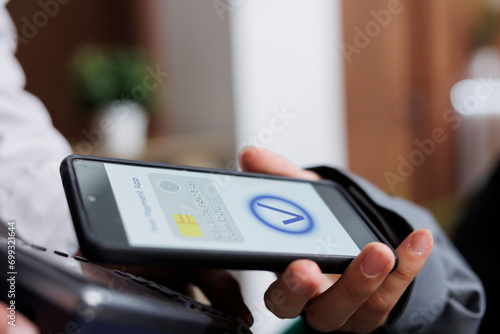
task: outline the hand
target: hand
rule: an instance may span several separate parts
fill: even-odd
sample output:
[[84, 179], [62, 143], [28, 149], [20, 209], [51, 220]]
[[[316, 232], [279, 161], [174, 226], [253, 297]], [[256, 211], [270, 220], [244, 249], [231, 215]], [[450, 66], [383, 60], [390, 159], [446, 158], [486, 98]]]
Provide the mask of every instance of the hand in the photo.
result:
[[[336, 330], [364, 333], [371, 332], [383, 324], [388, 315], [408, 286], [422, 268], [431, 252], [433, 245], [433, 239], [429, 230], [423, 229], [412, 232], [396, 249], [399, 259], [398, 269], [391, 273], [395, 259], [389, 247], [381, 243], [376, 242], [368, 244], [352, 262], [342, 276], [322, 274], [317, 264], [309, 260], [295, 260], [286, 269], [268, 289], [265, 294], [266, 306], [279, 318], [295, 318], [305, 310], [307, 323], [314, 329], [326, 332]], [[320, 179], [318, 175], [310, 171], [301, 170], [283, 158], [263, 149], [251, 147], [240, 152], [240, 164], [243, 170], [247, 171], [308, 179]]]
[[[7, 307], [9, 307], [4, 302], [0, 302], [0, 334], [14, 333], [33, 334], [38, 334], [39, 332], [38, 328], [27, 318], [16, 309], [15, 318], [10, 318], [10, 313]], [[10, 325], [9, 322], [15, 319], [14, 326]]]

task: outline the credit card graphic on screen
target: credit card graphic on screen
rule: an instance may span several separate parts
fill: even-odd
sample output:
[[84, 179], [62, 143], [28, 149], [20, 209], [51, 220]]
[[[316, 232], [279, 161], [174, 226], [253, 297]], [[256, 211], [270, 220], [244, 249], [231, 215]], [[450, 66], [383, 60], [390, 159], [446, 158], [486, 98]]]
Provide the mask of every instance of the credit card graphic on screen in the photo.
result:
[[218, 193], [214, 184], [209, 178], [195, 177], [188, 177], [158, 173], [149, 173], [148, 177], [163, 212], [173, 232], [177, 237], [183, 238], [231, 242], [242, 242], [243, 238], [223, 200]]

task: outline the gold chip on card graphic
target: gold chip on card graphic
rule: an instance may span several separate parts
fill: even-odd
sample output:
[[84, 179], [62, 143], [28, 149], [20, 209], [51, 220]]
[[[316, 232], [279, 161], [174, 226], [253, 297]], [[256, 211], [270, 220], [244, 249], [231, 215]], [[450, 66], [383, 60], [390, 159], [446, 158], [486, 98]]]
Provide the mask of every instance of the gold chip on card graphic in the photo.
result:
[[185, 214], [173, 214], [173, 217], [181, 235], [189, 237], [203, 237], [203, 234], [198, 224], [198, 223], [193, 215]]

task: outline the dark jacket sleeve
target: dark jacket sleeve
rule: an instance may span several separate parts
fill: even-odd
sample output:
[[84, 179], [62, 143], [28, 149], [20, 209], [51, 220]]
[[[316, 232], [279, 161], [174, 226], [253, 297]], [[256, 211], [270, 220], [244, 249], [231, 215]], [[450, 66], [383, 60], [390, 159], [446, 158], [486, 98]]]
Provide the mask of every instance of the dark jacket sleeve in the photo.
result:
[[496, 328], [497, 322], [496, 317], [500, 308], [498, 301], [500, 297], [500, 287], [498, 283], [498, 278], [500, 275], [500, 268], [496, 264], [498, 260], [492, 257], [498, 255], [498, 250], [497, 246], [498, 238], [496, 234], [496, 226], [500, 221], [499, 198], [500, 200], [500, 158], [492, 170], [478, 186], [470, 196], [472, 196], [465, 202], [464, 209], [456, 224], [457, 228], [454, 235], [454, 243], [464, 256], [473, 269], [482, 280], [487, 296], [486, 312], [481, 324], [480, 333], [490, 333], [492, 328]]
[[434, 238], [434, 248], [426, 264], [400, 301], [384, 328], [388, 333], [476, 333], [485, 311], [485, 293], [481, 282], [469, 265], [441, 229], [431, 214], [422, 208], [401, 198], [390, 196], [365, 180], [349, 173], [326, 167], [311, 168], [323, 177], [340, 183], [345, 187], [371, 210], [375, 210], [374, 219], [383, 220], [381, 227], [392, 230], [393, 235], [389, 236], [393, 243], [399, 244], [413, 229], [427, 228], [431, 230]]

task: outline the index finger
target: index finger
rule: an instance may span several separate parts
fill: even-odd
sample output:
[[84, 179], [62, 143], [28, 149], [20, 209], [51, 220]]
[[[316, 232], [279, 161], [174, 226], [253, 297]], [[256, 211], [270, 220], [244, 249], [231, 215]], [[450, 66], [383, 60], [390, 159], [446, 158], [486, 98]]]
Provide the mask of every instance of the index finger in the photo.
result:
[[392, 309], [406, 289], [423, 267], [427, 260], [433, 248], [433, 239], [431, 231], [424, 229], [420, 229], [413, 232], [398, 246], [397, 251], [399, 259], [399, 264], [396, 270], [388, 276], [378, 290], [371, 296], [367, 303], [360, 307], [351, 319], [354, 322], [361, 319], [364, 324], [378, 324], [383, 323]]

